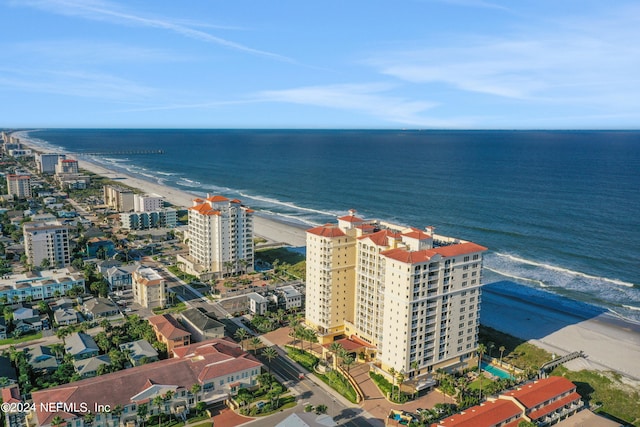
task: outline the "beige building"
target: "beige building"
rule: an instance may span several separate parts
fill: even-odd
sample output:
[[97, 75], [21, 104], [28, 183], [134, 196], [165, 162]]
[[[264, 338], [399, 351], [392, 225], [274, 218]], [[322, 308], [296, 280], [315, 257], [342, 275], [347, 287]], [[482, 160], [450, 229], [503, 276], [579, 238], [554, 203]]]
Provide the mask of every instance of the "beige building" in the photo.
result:
[[337, 223], [316, 227], [307, 231], [307, 300], [319, 303], [306, 305], [306, 323], [318, 332], [320, 343], [328, 343], [344, 336], [355, 337], [369, 344], [367, 353], [381, 363], [381, 368], [387, 372], [391, 368], [405, 373], [407, 379], [425, 376], [440, 368], [454, 369], [473, 363], [478, 340], [482, 255], [486, 248], [474, 243], [433, 234], [433, 227], [423, 230], [375, 221], [366, 221], [355, 216], [352, 210], [349, 215], [339, 218]]
[[203, 279], [214, 277], [221, 277], [239, 273], [253, 271], [254, 259], [253, 236], [253, 211], [245, 206], [238, 200], [230, 200], [222, 196], [212, 196], [205, 199], [195, 199], [192, 207], [188, 209], [188, 237], [189, 255], [185, 257], [178, 255], [178, 263], [187, 273], [195, 275]]
[[151, 268], [145, 267], [140, 267], [132, 273], [132, 288], [134, 301], [139, 304], [147, 308], [152, 309], [158, 307], [163, 308], [166, 303], [166, 283], [164, 279], [158, 272]]
[[50, 267], [64, 267], [70, 265], [71, 257], [71, 252], [69, 242], [69, 232], [67, 227], [57, 223], [43, 222], [32, 222], [23, 224], [23, 232], [25, 251], [29, 264], [39, 267], [46, 258]]
[[17, 198], [32, 198], [31, 189], [31, 179], [30, 175], [24, 174], [6, 174], [7, 186], [8, 194]]
[[79, 172], [78, 161], [73, 159], [67, 159], [63, 156], [57, 158], [57, 162], [55, 166], [55, 172], [57, 175], [78, 174]]
[[128, 212], [134, 210], [134, 195], [133, 191], [127, 188], [113, 185], [107, 185], [103, 187], [104, 203], [111, 208], [119, 212]]

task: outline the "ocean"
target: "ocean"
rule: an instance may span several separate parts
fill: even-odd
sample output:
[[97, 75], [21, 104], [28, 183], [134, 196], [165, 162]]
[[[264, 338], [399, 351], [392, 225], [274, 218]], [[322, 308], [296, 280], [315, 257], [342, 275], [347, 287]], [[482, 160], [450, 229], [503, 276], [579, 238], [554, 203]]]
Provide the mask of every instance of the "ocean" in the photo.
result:
[[[84, 154], [86, 159], [201, 196], [210, 193], [239, 199], [264, 215], [272, 215], [309, 225], [325, 223], [353, 208], [363, 218], [375, 218], [417, 227], [436, 226], [436, 233], [473, 241], [490, 249], [485, 258], [484, 283], [507, 280], [597, 306], [619, 316], [640, 323], [640, 131], [411, 131], [389, 130], [187, 130], [47, 129], [28, 132], [29, 137], [55, 150]], [[132, 152], [161, 149], [164, 154], [133, 154]]]

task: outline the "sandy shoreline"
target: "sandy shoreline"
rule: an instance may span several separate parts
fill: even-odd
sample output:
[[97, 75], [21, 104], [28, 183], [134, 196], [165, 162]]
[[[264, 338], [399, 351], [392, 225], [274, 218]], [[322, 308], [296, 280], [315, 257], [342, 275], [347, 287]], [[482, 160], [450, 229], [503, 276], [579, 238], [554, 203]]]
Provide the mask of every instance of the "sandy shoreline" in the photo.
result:
[[[567, 307], [555, 306], [553, 301], [531, 298], [524, 298], [494, 291], [489, 287], [483, 292], [481, 322], [485, 325], [531, 342], [557, 355], [561, 355], [574, 351], [584, 351], [589, 357], [585, 360], [579, 359], [569, 366], [575, 369], [613, 370], [640, 381], [640, 325], [625, 321], [603, 313], [588, 314], [571, 312]], [[166, 200], [177, 208], [191, 206], [193, 198], [206, 196], [193, 194], [126, 174], [108, 169], [100, 165], [78, 157], [79, 164], [81, 168], [106, 177], [151, 194], [158, 194], [164, 196]], [[293, 246], [306, 246], [305, 225], [298, 226], [277, 218], [256, 215], [254, 222], [254, 234], [270, 241], [287, 243]], [[21, 140], [39, 151], [49, 151], [21, 135]]]
[[[569, 362], [568, 368], [575, 369], [613, 370], [640, 382], [640, 325], [617, 318], [605, 312], [587, 316], [583, 313], [577, 314], [572, 313], [563, 308], [550, 307], [548, 301], [535, 298], [523, 299], [491, 290], [491, 285], [483, 289], [481, 319], [482, 324], [528, 341], [556, 355], [563, 355], [575, 351], [584, 351], [588, 357]], [[514, 283], [510, 286], [522, 286]]]

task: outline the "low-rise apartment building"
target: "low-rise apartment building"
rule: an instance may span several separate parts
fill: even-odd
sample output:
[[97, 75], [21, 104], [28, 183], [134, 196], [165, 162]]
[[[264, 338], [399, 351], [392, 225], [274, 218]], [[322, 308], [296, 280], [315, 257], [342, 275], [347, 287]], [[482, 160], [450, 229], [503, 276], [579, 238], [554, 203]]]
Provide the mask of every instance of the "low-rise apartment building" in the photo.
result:
[[151, 309], [164, 307], [166, 303], [166, 281], [157, 271], [149, 267], [141, 267], [132, 272], [132, 288], [134, 301], [144, 307]]
[[83, 293], [85, 289], [85, 282], [84, 275], [70, 267], [52, 270], [35, 271], [0, 277], [0, 300], [6, 299], [8, 303], [20, 302], [24, 302], [28, 300], [41, 300], [64, 295], [66, 291], [76, 288], [81, 288]]

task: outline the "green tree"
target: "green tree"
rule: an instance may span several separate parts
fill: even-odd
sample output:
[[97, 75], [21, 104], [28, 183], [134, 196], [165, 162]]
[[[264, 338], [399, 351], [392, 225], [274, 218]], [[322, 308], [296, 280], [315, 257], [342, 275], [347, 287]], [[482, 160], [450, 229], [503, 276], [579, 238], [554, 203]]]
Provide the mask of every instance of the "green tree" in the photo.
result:
[[262, 342], [260, 338], [258, 337], [253, 337], [250, 341], [250, 345], [252, 346], [254, 351], [254, 355], [257, 355], [257, 350], [258, 346], [262, 345]]
[[143, 427], [145, 423], [149, 414], [148, 405], [146, 404], [139, 404], [137, 410], [137, 415], [142, 421], [143, 425]]
[[271, 364], [272, 360], [273, 360], [277, 358], [278, 354], [275, 348], [271, 347], [267, 347], [262, 350], [262, 355], [267, 359], [268, 363], [269, 375], [270, 373]]
[[503, 354], [506, 349], [504, 345], [503, 345], [499, 347], [500, 355], [500, 366], [502, 366], [502, 364]]
[[241, 347], [244, 352], [244, 341], [249, 335], [246, 329], [245, 329], [241, 327], [237, 329], [234, 335], [235, 338], [240, 341]]

